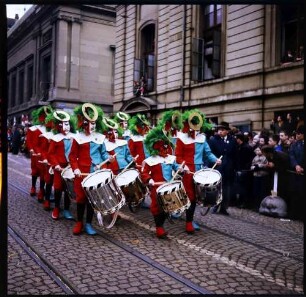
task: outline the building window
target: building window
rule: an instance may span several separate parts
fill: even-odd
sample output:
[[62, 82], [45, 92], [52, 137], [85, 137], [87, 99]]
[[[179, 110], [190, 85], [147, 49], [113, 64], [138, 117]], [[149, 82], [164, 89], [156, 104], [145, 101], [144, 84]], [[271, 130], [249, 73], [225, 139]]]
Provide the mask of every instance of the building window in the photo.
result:
[[27, 76], [27, 100], [30, 101], [32, 96], [33, 96], [33, 65], [32, 65], [28, 67]]
[[14, 107], [16, 102], [16, 76], [15, 74], [12, 78], [11, 90], [10, 94], [11, 92], [10, 101], [10, 107]]
[[42, 57], [41, 71], [40, 76], [41, 77], [40, 84], [40, 100], [46, 101], [49, 97], [49, 92], [51, 77], [51, 56], [49, 55], [47, 55]]
[[149, 24], [141, 30], [141, 36], [140, 59], [135, 59], [134, 64], [134, 93], [136, 94], [137, 90], [143, 87], [144, 89], [144, 93], [154, 91], [155, 85], [155, 24]]
[[197, 81], [201, 81], [218, 78], [220, 77], [220, 69], [221, 47], [221, 35], [222, 13], [222, 5], [204, 5], [200, 6], [199, 25], [198, 23], [199, 31], [199, 38], [194, 38], [192, 44], [192, 80]]
[[24, 99], [24, 70], [20, 70], [22, 71], [19, 71], [18, 90], [18, 103], [21, 104], [23, 103]]
[[43, 45], [52, 39], [52, 30], [50, 29], [45, 33], [43, 34], [42, 39], [42, 45]]
[[280, 6], [281, 30], [281, 62], [284, 63], [299, 61], [304, 59], [304, 12], [303, 5], [290, 5], [286, 4]]

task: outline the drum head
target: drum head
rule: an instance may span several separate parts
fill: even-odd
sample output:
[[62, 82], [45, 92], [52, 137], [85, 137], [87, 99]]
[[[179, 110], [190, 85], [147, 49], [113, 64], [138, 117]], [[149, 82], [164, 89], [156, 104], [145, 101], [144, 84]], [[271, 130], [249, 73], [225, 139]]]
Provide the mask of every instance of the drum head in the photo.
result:
[[69, 168], [67, 168], [63, 170], [61, 176], [62, 174], [62, 178], [67, 179], [74, 179], [75, 177], [75, 176], [70, 166]]
[[117, 175], [116, 180], [117, 184], [121, 187], [122, 186], [127, 185], [136, 180], [136, 178], [139, 176], [139, 172], [135, 169], [129, 169], [124, 172]]
[[221, 180], [221, 175], [219, 171], [210, 169], [203, 169], [196, 172], [193, 177], [195, 183], [203, 185], [213, 185], [217, 183]]
[[112, 178], [112, 171], [107, 169], [105, 170], [99, 170], [95, 172], [88, 175], [82, 182], [82, 186], [87, 188], [89, 187], [96, 186], [102, 184], [107, 184]]
[[169, 194], [173, 192], [177, 191], [182, 188], [182, 182], [178, 181], [174, 181], [176, 182], [170, 182], [165, 184], [158, 187], [156, 191], [158, 191], [156, 192], [163, 195], [164, 193]]

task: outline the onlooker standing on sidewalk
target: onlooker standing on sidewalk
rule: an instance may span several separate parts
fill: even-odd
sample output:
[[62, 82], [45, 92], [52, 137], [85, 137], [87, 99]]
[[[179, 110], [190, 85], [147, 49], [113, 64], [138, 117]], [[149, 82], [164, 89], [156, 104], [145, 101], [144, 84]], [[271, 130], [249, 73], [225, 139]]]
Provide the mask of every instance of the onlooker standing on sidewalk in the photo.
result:
[[279, 144], [280, 138], [278, 134], [274, 134], [270, 136], [268, 142], [269, 145], [273, 147], [275, 151], [281, 151], [281, 148]]
[[237, 142], [237, 146], [235, 168], [235, 195], [238, 200], [235, 201], [238, 207], [244, 208], [249, 206], [249, 202], [252, 185], [251, 187], [252, 175], [250, 169], [251, 164], [254, 157], [253, 149], [246, 141], [246, 137], [241, 133], [235, 134], [235, 137]]
[[[235, 138], [229, 133], [230, 131], [229, 123], [225, 122], [221, 122], [217, 127], [217, 132], [218, 134], [214, 136], [209, 140], [209, 144], [212, 152], [218, 159], [223, 156], [221, 165], [215, 168], [221, 173], [222, 179], [222, 192], [223, 198], [221, 204], [219, 214], [230, 215], [227, 211], [229, 204], [234, 198], [233, 184], [235, 175], [235, 160], [237, 148], [237, 144]], [[219, 206], [213, 208], [213, 212], [216, 213], [219, 207]]]
[[284, 130], [282, 130], [281, 132], [280, 130], [279, 136], [280, 140], [279, 142], [279, 146], [281, 150], [282, 151], [286, 153], [290, 152], [289, 151], [290, 145], [289, 137], [288, 133]]
[[295, 173], [291, 173], [291, 187], [292, 193], [289, 206], [289, 217], [294, 219], [303, 220], [303, 212], [305, 208], [305, 201], [304, 197], [305, 193], [304, 165], [304, 126], [302, 125], [297, 129], [296, 134], [296, 142], [292, 144], [289, 150], [290, 167]]
[[265, 197], [269, 195], [271, 189], [270, 186], [270, 180], [269, 173], [267, 169], [268, 164], [268, 160], [267, 159], [263, 154], [260, 147], [256, 147], [254, 151], [256, 155], [253, 159], [250, 167], [253, 172], [253, 194], [252, 196], [253, 200], [250, 206], [258, 211], [261, 202]]
[[13, 127], [15, 128], [13, 133], [12, 140], [12, 154], [17, 155], [18, 155], [20, 149], [21, 143], [21, 138], [22, 136], [20, 130], [20, 129], [22, 129], [17, 126]]

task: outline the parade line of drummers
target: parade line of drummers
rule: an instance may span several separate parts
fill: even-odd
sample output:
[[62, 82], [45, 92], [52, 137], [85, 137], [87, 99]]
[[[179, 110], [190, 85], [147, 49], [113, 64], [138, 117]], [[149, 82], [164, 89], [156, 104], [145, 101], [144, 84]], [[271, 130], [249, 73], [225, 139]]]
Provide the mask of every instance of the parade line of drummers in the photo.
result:
[[[211, 151], [204, 133], [212, 128], [201, 111], [195, 109], [183, 112], [169, 111], [163, 113], [156, 127], [151, 127], [149, 122], [143, 114], [132, 116], [118, 111], [113, 118], [106, 117], [101, 107], [90, 103], [85, 103], [76, 107], [72, 114], [59, 110], [55, 110], [49, 105], [38, 108], [32, 112], [33, 125], [28, 130], [26, 144], [31, 156], [31, 170], [32, 182], [30, 196], [37, 196], [38, 201], [42, 203], [45, 210], [50, 210], [50, 197], [53, 187], [54, 199], [54, 206], [51, 219], [58, 220], [60, 215], [67, 219], [76, 221], [72, 231], [76, 236], [84, 231], [90, 235], [98, 234], [91, 224], [95, 213], [100, 225], [110, 229], [119, 217], [119, 209], [126, 204], [132, 212], [136, 212], [146, 198], [150, 198], [150, 210], [153, 216], [156, 228], [156, 236], [164, 239], [167, 235], [164, 225], [165, 220], [186, 214], [185, 231], [190, 235], [200, 228], [193, 220], [197, 201], [206, 201], [206, 206], [220, 206], [222, 199], [222, 178], [220, 173], [213, 168], [222, 164], [222, 156], [216, 157]], [[76, 219], [70, 212], [71, 198], [76, 200]], [[39, 179], [39, 190], [36, 194], [36, 184]], [[61, 213], [61, 201], [63, 197], [64, 208]], [[210, 169], [203, 164], [212, 164]]]

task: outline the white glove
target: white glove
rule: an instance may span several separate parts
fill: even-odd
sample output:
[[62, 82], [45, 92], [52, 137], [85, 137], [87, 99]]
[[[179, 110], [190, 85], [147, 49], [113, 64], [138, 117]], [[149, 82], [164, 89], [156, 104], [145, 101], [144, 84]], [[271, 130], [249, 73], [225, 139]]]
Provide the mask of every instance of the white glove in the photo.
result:
[[189, 172], [190, 170], [188, 166], [186, 164], [183, 169], [184, 169], [185, 172]]
[[46, 159], [45, 158], [42, 162], [45, 164], [48, 164], [48, 160]]
[[80, 168], [79, 170], [78, 168], [74, 170], [75, 177], [76, 176], [81, 176], [81, 173]]
[[62, 169], [60, 165], [56, 165], [54, 169], [58, 171], [62, 171]]
[[153, 179], [150, 179], [149, 181], [149, 185], [152, 186], [154, 186], [155, 183]]

